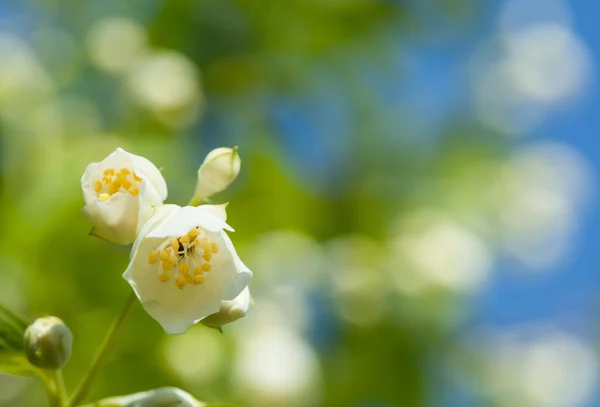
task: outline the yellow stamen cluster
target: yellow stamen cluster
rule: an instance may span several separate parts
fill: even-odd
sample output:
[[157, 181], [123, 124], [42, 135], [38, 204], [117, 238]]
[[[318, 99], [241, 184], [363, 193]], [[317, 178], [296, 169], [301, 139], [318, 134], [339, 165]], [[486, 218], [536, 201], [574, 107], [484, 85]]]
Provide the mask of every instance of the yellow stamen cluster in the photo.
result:
[[97, 180], [94, 184], [94, 189], [98, 195], [99, 198], [107, 202], [110, 196], [118, 192], [126, 192], [134, 196], [138, 196], [140, 184], [142, 180], [135, 172], [129, 169], [125, 168], [120, 169], [117, 173], [112, 167], [108, 169], [104, 170], [102, 180]]
[[168, 282], [174, 279], [174, 285], [181, 290], [187, 285], [198, 285], [203, 283], [206, 279], [206, 275], [211, 269], [210, 261], [215, 254], [218, 253], [219, 249], [217, 244], [208, 240], [208, 236], [204, 230], [200, 228], [193, 228], [187, 234], [180, 237], [172, 239], [164, 243], [156, 250], [149, 253], [149, 264], [157, 264], [159, 269], [159, 273], [158, 277], [161, 282]]

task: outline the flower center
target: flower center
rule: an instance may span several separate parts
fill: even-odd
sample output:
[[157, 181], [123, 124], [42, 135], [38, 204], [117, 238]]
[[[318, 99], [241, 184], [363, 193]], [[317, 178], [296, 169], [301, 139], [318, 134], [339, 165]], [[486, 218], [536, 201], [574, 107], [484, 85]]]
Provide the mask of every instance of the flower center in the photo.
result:
[[155, 250], [150, 253], [148, 262], [151, 264], [158, 264], [158, 277], [161, 282], [168, 282], [174, 278], [174, 285], [181, 290], [187, 285], [198, 285], [204, 282], [211, 267], [210, 262], [214, 254], [218, 253], [219, 249], [216, 242], [210, 241], [207, 234], [202, 228], [197, 227], [190, 230], [186, 235], [166, 241]]
[[108, 169], [104, 170], [102, 180], [97, 180], [94, 184], [94, 188], [99, 198], [105, 201], [108, 201], [109, 197], [118, 192], [125, 192], [137, 197], [139, 193], [139, 189], [142, 179], [131, 170], [126, 168], [121, 168], [117, 173], [113, 167]]

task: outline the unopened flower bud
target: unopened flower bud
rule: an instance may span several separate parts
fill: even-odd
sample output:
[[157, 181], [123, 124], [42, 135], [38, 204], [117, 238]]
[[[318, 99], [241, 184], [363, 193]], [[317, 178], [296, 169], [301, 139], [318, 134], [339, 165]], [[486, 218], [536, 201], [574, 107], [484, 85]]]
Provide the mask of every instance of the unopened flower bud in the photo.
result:
[[237, 147], [233, 148], [227, 148], [223, 147], [212, 150], [206, 157], [198, 171], [198, 177], [193, 202], [197, 204], [213, 195], [226, 189], [237, 177], [240, 171], [241, 164], [241, 160], [237, 152]]
[[249, 289], [247, 286], [234, 300], [228, 301], [222, 301], [220, 311], [207, 317], [200, 322], [207, 326], [214, 328], [220, 328], [224, 325], [235, 321], [245, 316], [248, 311], [250, 303], [250, 294]]
[[24, 336], [25, 352], [30, 363], [35, 366], [45, 369], [59, 369], [67, 363], [71, 355], [72, 341], [72, 334], [69, 328], [59, 318], [51, 316], [47, 316], [38, 319], [26, 329]]

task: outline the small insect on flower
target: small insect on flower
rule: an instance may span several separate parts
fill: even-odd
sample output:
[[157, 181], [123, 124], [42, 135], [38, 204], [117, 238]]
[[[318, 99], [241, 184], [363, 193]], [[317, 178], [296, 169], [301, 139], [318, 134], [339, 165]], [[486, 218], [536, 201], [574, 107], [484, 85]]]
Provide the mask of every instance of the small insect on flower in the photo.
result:
[[207, 317], [220, 311], [223, 301], [232, 301], [246, 289], [253, 274], [240, 260], [225, 230], [233, 231], [225, 221], [225, 210], [223, 206], [208, 205], [180, 207], [175, 205], [165, 205], [156, 209], [155, 214], [142, 228], [133, 246], [129, 265], [123, 276], [130, 284], [146, 311], [170, 334], [184, 333], [189, 327]]
[[118, 147], [114, 152], [98, 163], [89, 164], [81, 179], [81, 185], [85, 204], [83, 212], [93, 224], [92, 234], [102, 238], [110, 242], [120, 244], [129, 244], [133, 242], [137, 234], [145, 222], [151, 217], [155, 207], [161, 205], [167, 196], [167, 188], [166, 183], [157, 167], [144, 157], [129, 153]]

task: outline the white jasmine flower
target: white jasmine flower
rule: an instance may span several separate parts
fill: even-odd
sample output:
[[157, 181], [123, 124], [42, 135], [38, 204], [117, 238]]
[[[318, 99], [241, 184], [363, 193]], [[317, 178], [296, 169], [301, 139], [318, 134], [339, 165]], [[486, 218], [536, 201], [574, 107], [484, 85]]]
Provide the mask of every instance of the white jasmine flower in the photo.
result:
[[167, 188], [166, 183], [157, 167], [144, 157], [129, 153], [118, 147], [114, 152], [99, 163], [91, 163], [87, 168], [81, 179], [81, 184], [85, 205], [82, 212], [89, 218], [93, 225], [91, 233], [113, 243], [122, 244], [132, 243], [142, 226], [152, 215], [155, 206], [161, 205], [167, 196]]
[[240, 171], [241, 164], [241, 160], [237, 152], [237, 147], [233, 148], [227, 148], [223, 147], [212, 150], [206, 157], [198, 171], [198, 177], [193, 202], [198, 203], [227, 188], [237, 177]]
[[165, 205], [156, 209], [152, 218], [144, 225], [133, 246], [129, 265], [123, 276], [131, 285], [145, 310], [170, 334], [182, 333], [195, 323], [220, 310], [222, 302], [234, 300], [249, 284], [252, 274], [239, 258], [225, 230], [234, 231], [226, 224], [224, 206], [203, 205], [198, 207], [188, 206]]

